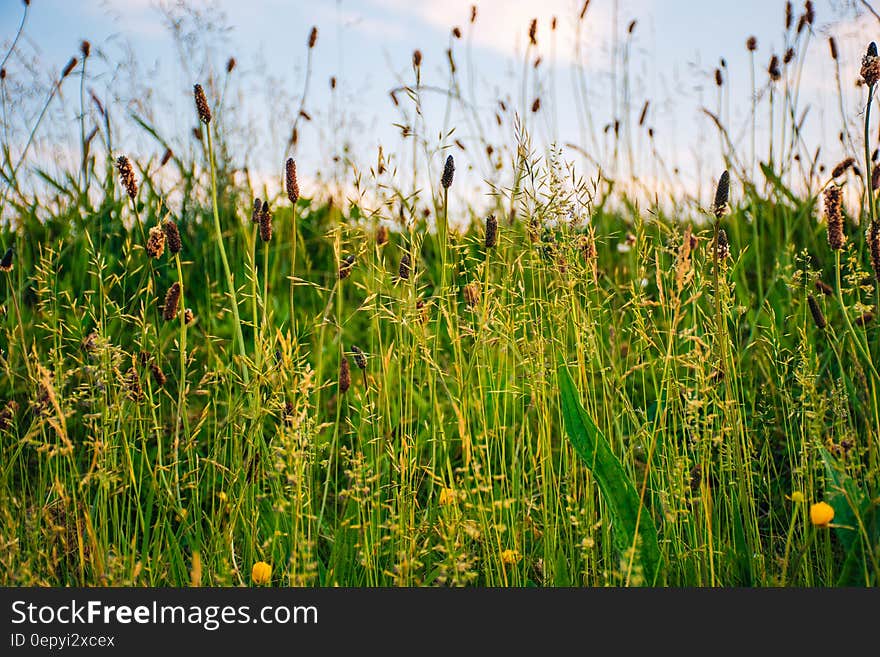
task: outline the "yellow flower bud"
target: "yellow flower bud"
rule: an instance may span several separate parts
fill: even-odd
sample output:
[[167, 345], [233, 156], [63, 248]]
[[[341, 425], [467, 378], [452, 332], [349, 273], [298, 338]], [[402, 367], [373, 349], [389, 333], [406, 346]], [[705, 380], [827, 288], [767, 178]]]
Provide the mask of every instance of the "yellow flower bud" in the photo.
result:
[[272, 566], [263, 561], [257, 561], [252, 568], [252, 582], [257, 585], [268, 584], [271, 579]]
[[803, 493], [799, 491], [794, 491], [791, 495], [792, 502], [797, 503], [803, 503], [805, 499]]
[[512, 565], [517, 563], [521, 559], [521, 555], [518, 551], [510, 549], [506, 549], [501, 552], [500, 557], [503, 564], [508, 565]]
[[834, 510], [830, 505], [823, 501], [811, 505], [810, 512], [810, 516], [812, 524], [819, 527], [825, 527], [834, 519]]

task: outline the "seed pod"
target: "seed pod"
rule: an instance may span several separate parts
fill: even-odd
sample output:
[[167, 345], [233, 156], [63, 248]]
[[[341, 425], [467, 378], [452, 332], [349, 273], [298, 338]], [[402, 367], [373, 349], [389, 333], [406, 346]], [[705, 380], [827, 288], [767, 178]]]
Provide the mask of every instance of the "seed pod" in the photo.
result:
[[350, 371], [350, 365], [347, 357], [343, 355], [340, 363], [339, 378], [339, 391], [341, 395], [347, 392], [350, 387], [351, 382]]
[[445, 162], [443, 173], [441, 179], [441, 184], [444, 189], [448, 189], [452, 185], [455, 167], [454, 164], [454, 159], [452, 155], [449, 154]]
[[493, 214], [488, 216], [486, 220], [485, 233], [485, 248], [490, 249], [495, 247], [497, 243], [497, 238], [498, 224], [497, 220]]
[[353, 268], [356, 259], [354, 255], [347, 255], [343, 260], [338, 270], [338, 276], [340, 280], [347, 278], [350, 274]]
[[713, 209], [716, 218], [719, 218], [726, 213], [729, 195], [729, 174], [727, 170], [725, 170], [720, 177], [716, 190]]
[[14, 262], [13, 264], [14, 251], [13, 247], [9, 247], [4, 254], [0, 263], [0, 271], [5, 272], [10, 272], [13, 268]]
[[286, 177], [285, 175], [286, 191], [290, 202], [295, 205], [299, 197], [300, 193], [297, 177], [296, 166], [295, 161], [290, 157], [286, 162]]
[[204, 90], [200, 84], [194, 84], [194, 97], [197, 111], [200, 121], [207, 125], [211, 122], [212, 116], [211, 112]]
[[272, 221], [272, 216], [268, 202], [263, 201], [259, 219], [259, 231], [260, 237], [263, 242], [269, 242], [272, 237], [273, 228]]
[[352, 345], [351, 349], [354, 354], [354, 358], [356, 366], [360, 369], [365, 370], [367, 366], [367, 361], [366, 356], [362, 350], [356, 345]]
[[827, 224], [827, 237], [830, 248], [836, 251], [842, 249], [846, 239], [843, 228], [843, 218], [841, 204], [841, 189], [835, 185], [831, 185], [825, 191], [824, 195], [826, 220]]
[[168, 247], [171, 254], [174, 255], [178, 254], [182, 248], [182, 242], [178, 228], [175, 222], [167, 218], [162, 225]]
[[178, 312], [179, 303], [181, 292], [181, 286], [179, 282], [174, 282], [167, 291], [164, 302], [163, 309], [163, 318], [167, 321], [173, 320], [176, 316]]
[[827, 323], [823, 313], [818, 303], [813, 295], [809, 294], [807, 299], [810, 312], [811, 312], [815, 324], [819, 329], [823, 329], [826, 327]]
[[149, 235], [145, 249], [149, 257], [157, 259], [161, 257], [164, 252], [166, 237], [163, 229], [159, 226], [152, 226], [149, 231]]
[[411, 258], [409, 253], [404, 253], [401, 258], [399, 266], [398, 274], [399, 278], [405, 280], [410, 278], [411, 268]]
[[126, 156], [122, 155], [117, 158], [116, 165], [121, 183], [132, 200], [137, 197], [138, 187], [130, 160]]

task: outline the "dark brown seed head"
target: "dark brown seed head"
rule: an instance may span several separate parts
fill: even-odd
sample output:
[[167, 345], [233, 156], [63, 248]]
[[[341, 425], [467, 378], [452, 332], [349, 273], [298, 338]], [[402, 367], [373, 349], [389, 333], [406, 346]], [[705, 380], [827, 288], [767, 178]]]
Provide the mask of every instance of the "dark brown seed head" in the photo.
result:
[[285, 425], [289, 426], [293, 425], [294, 421], [294, 406], [292, 402], [286, 401], [283, 409], [282, 414], [283, 421]]
[[719, 87], [723, 86], [723, 77], [722, 73], [720, 69], [716, 68], [714, 73], [716, 86]]
[[4, 68], [0, 68], [0, 80], [5, 80], [7, 76], [7, 72], [5, 68], [4, 66]]
[[355, 263], [356, 259], [354, 255], [347, 255], [342, 261], [339, 267], [338, 272], [338, 276], [340, 280], [347, 278], [350, 274], [352, 270]]
[[855, 161], [853, 157], [848, 157], [837, 164], [832, 170], [831, 174], [832, 178], [836, 178], [844, 174], [848, 169], [854, 165]]
[[330, 89], [332, 90], [336, 89], [337, 84], [337, 80], [336, 76], [331, 76], [330, 79]]
[[729, 197], [729, 174], [726, 169], [721, 175], [717, 184], [713, 208], [713, 211], [716, 217], [719, 218], [724, 215], [727, 210], [727, 208]]
[[308, 48], [311, 49], [315, 47], [318, 35], [318, 31], [317, 27], [312, 27], [309, 37], [308, 44]]
[[164, 386], [167, 380], [166, 376], [159, 365], [154, 362], [150, 364], [150, 370], [154, 381], [156, 386], [160, 388]]
[[123, 381], [128, 398], [133, 401], [139, 401], [143, 396], [143, 392], [138, 374], [135, 367], [130, 367], [124, 376]]
[[365, 370], [367, 366], [367, 361], [366, 356], [362, 350], [356, 345], [352, 345], [351, 349], [354, 354], [354, 358], [356, 366], [361, 370]]
[[121, 183], [132, 200], [137, 196], [138, 188], [133, 169], [130, 161], [126, 156], [122, 155], [117, 158], [116, 165]]
[[412, 59], [413, 67], [417, 69], [420, 68], [422, 61], [422, 55], [421, 51], [417, 49], [413, 53]]
[[178, 228], [175, 222], [167, 218], [162, 224], [162, 228], [164, 232], [169, 250], [172, 255], [178, 254], [182, 248], [182, 242]]
[[195, 318], [193, 311], [188, 307], [184, 312], [184, 320], [186, 325], [192, 324]]
[[813, 295], [809, 294], [807, 299], [809, 308], [815, 324], [819, 329], [823, 329], [826, 327], [827, 323], [823, 313], [817, 301]]
[[833, 290], [830, 286], [820, 279], [815, 280], [815, 286], [818, 291], [828, 296], [833, 295]]
[[286, 162], [285, 173], [285, 183], [287, 195], [292, 204], [296, 204], [300, 194], [297, 177], [296, 164], [293, 158], [288, 158]]
[[871, 179], [871, 187], [873, 191], [877, 191], [880, 186], [880, 168], [875, 165], [872, 170]]
[[831, 57], [834, 61], [838, 61], [838, 49], [836, 40], [834, 36], [830, 36], [828, 40]]
[[825, 191], [824, 196], [828, 243], [832, 250], [838, 250], [842, 249], [846, 239], [844, 234], [843, 225], [843, 219], [841, 199], [841, 189], [835, 185], [831, 185]]
[[260, 237], [263, 242], [268, 242], [271, 240], [273, 231], [272, 216], [269, 205], [267, 201], [263, 201], [259, 216], [259, 229]]
[[170, 148], [166, 148], [160, 161], [160, 167], [161, 167], [168, 163], [173, 156], [173, 152]]
[[815, 19], [815, 13], [813, 3], [811, 0], [806, 0], [804, 7], [804, 18], [807, 24], [812, 25]]
[[78, 62], [77, 57], [72, 57], [68, 62], [64, 68], [61, 75], [62, 80], [68, 76], [73, 70], [76, 66]]
[[768, 66], [768, 74], [772, 82], [780, 81], [781, 77], [781, 71], [779, 65], [779, 59], [777, 55], [773, 55]]
[[465, 301], [468, 306], [472, 308], [476, 306], [480, 302], [481, 294], [480, 288], [478, 282], [472, 282], [463, 287], [463, 292]]
[[169, 288], [166, 294], [163, 307], [163, 318], [167, 321], [171, 321], [177, 316], [181, 292], [181, 286], [179, 282], [174, 282]]
[[389, 231], [386, 225], [379, 225], [376, 231], [375, 240], [377, 246], [381, 246], [387, 243], [389, 236]]
[[260, 215], [262, 208], [262, 202], [260, 198], [255, 198], [253, 203], [252, 220], [252, 224], [258, 224], [260, 220]]
[[477, 17], [477, 6], [472, 4], [471, 8], [471, 12], [470, 23], [474, 23]]
[[456, 26], [452, 30], [452, 36], [456, 39], [460, 39], [462, 35], [461, 30], [460, 28]]
[[730, 253], [729, 241], [725, 230], [723, 228], [718, 231], [716, 248], [717, 252], [717, 256], [720, 261], [726, 260], [729, 257]]
[[787, 30], [791, 28], [793, 20], [793, 10], [792, 3], [787, 0], [785, 10], [785, 29]]
[[227, 74], [231, 73], [235, 68], [237, 63], [235, 58], [234, 57], [230, 57], [227, 62], [226, 66], [226, 70]]
[[876, 84], [880, 76], [880, 58], [878, 58], [876, 43], [871, 42], [863, 59], [860, 74], [864, 83], [870, 87]]
[[486, 249], [494, 248], [497, 243], [498, 222], [494, 214], [488, 216], [486, 220], [485, 231], [485, 240], [484, 244]]
[[644, 125], [647, 115], [650, 104], [650, 101], [646, 100], [643, 105], [642, 109], [640, 113], [639, 120], [638, 124], [640, 127]]
[[0, 431], [4, 431], [10, 427], [14, 420], [18, 410], [18, 403], [13, 400], [9, 400], [0, 412]]
[[347, 392], [351, 384], [350, 365], [347, 357], [343, 355], [340, 363], [339, 378], [339, 391], [341, 395]]
[[398, 274], [399, 278], [405, 280], [410, 278], [411, 270], [411, 258], [409, 253], [404, 253], [401, 258], [399, 265]]
[[441, 179], [441, 184], [444, 189], [448, 189], [452, 185], [455, 167], [454, 164], [454, 159], [452, 155], [449, 154], [445, 162], [443, 173]]
[[200, 121], [205, 124], [209, 124], [212, 118], [211, 112], [204, 90], [200, 84], [194, 84], [194, 97], [196, 107]]
[[0, 260], [0, 271], [5, 272], [10, 272], [13, 268], [13, 264], [14, 251], [13, 247], [9, 247], [4, 254], [2, 260]]
[[746, 46], [748, 51], [753, 52], [757, 49], [757, 38], [754, 36], [749, 36], [746, 42]]
[[82, 54], [84, 59], [89, 57], [91, 48], [90, 42], [86, 40], [82, 40], [80, 47], [80, 50]]
[[861, 327], [865, 326], [870, 323], [874, 321], [874, 313], [869, 311], [861, 315], [854, 320], [854, 324]]
[[792, 61], [795, 55], [795, 52], [793, 48], [788, 48], [785, 52], [783, 58], [783, 64], [787, 65]]
[[152, 226], [149, 231], [149, 235], [145, 249], [149, 257], [157, 259], [161, 257], [164, 252], [166, 239], [165, 231], [159, 226]]
[[867, 233], [866, 239], [870, 257], [871, 265], [877, 280], [880, 281], [880, 220], [874, 219], [870, 224]]
[[537, 44], [536, 36], [537, 30], [537, 20], [536, 18], [531, 21], [529, 29], [529, 37], [531, 45], [536, 46]]
[[537, 97], [533, 102], [531, 109], [532, 112], [535, 113], [539, 111], [541, 106], [541, 104], [540, 97]]

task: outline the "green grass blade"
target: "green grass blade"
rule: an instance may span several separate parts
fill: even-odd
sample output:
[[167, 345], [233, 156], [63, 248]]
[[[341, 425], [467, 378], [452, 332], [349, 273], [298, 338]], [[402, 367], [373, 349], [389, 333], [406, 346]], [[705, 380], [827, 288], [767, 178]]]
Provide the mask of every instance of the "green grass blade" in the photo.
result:
[[658, 581], [660, 570], [660, 553], [656, 527], [650, 514], [642, 503], [634, 485], [627, 476], [621, 463], [612, 451], [607, 440], [587, 413], [580, 402], [574, 382], [567, 368], [561, 364], [558, 370], [559, 383], [565, 428], [570, 441], [579, 457], [587, 464], [594, 476], [612, 516], [612, 530], [616, 546], [625, 554], [633, 547], [636, 551], [635, 557], [642, 569], [646, 582], [653, 585]]

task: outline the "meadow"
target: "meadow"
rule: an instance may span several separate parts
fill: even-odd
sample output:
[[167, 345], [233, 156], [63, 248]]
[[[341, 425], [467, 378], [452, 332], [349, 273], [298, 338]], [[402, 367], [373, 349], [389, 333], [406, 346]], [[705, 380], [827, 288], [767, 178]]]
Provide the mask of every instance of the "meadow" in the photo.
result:
[[[121, 113], [112, 115], [153, 137], [163, 156], [139, 156], [117, 141], [110, 110], [85, 97], [97, 124], [75, 123], [82, 166], [60, 174], [30, 163], [27, 145], [2, 142], [0, 304], [0, 585], [251, 586], [874, 586], [880, 583], [880, 331], [876, 317], [880, 267], [877, 146], [870, 110], [880, 70], [875, 46], [861, 60], [843, 61], [831, 42], [830, 55], [849, 78], [862, 77], [864, 135], [852, 134], [851, 158], [827, 168], [803, 156], [794, 109], [798, 65], [813, 25], [811, 2], [786, 19], [793, 52], [758, 68], [752, 111], [779, 117], [768, 148], [734, 149], [720, 112], [714, 116], [726, 155], [712, 166], [714, 201], [688, 210], [635, 203], [609, 178], [579, 178], [562, 145], [538, 146], [512, 107], [497, 118], [509, 128], [506, 151], [478, 144], [500, 168], [503, 185], [485, 185], [490, 202], [478, 214], [449, 195], [467, 171], [456, 170], [456, 139], [416, 132], [411, 147], [424, 152], [419, 173], [376, 162], [353, 177], [382, 201], [371, 206], [306, 188], [294, 157], [279, 161], [276, 191], [254, 185], [225, 139], [221, 70], [213, 80], [193, 80], [194, 156], [179, 155], [156, 126]], [[410, 79], [393, 101], [417, 110], [423, 83], [421, 53], [414, 53]], [[85, 42], [48, 96], [86, 74], [90, 46]]]

